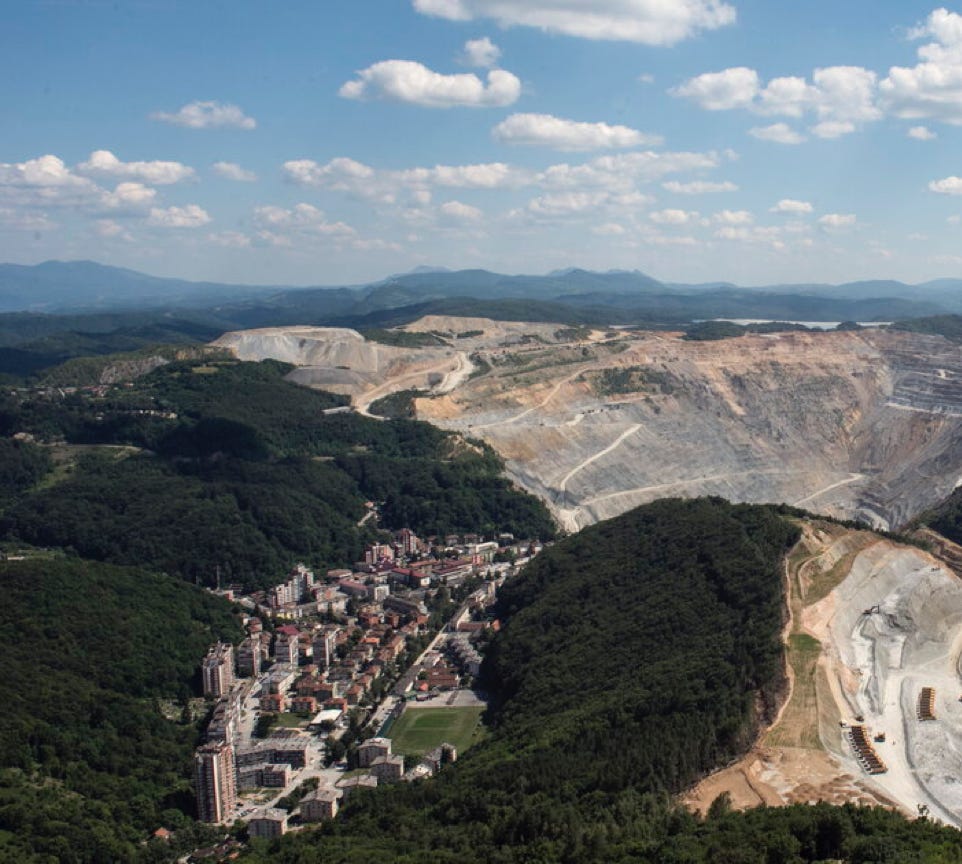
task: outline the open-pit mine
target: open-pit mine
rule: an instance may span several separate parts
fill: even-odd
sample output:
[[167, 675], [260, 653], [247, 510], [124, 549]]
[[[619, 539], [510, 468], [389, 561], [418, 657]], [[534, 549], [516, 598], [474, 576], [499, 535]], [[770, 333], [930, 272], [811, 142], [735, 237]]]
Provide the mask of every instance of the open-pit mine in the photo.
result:
[[716, 341], [689, 341], [673, 333], [575, 328], [554, 324], [429, 317], [402, 328], [410, 333], [435, 334], [438, 344], [420, 349], [369, 342], [353, 330], [304, 327], [277, 328], [225, 334], [217, 343], [244, 359], [276, 358], [296, 365], [291, 380], [351, 396], [357, 409], [366, 413], [377, 399], [395, 391], [415, 390], [417, 418], [486, 441], [504, 457], [509, 473], [519, 485], [544, 499], [564, 528], [574, 530], [661, 497], [715, 495], [742, 502], [784, 502], [815, 511], [895, 529], [951, 493], [962, 477], [962, 348], [940, 337], [885, 330], [757, 334]]
[[[377, 413], [377, 400], [396, 391], [410, 391], [419, 418], [485, 441], [502, 455], [514, 480], [546, 501], [564, 527], [573, 530], [663, 496], [719, 495], [734, 501], [790, 503], [811, 511], [863, 520], [879, 528], [897, 528], [950, 494], [962, 478], [962, 348], [940, 337], [877, 329], [759, 334], [717, 341], [688, 341], [679, 334], [428, 317], [403, 329], [431, 347], [405, 348], [368, 342], [355, 331], [293, 328], [225, 334], [217, 343], [244, 359], [276, 358], [295, 364], [292, 380], [351, 395], [356, 410]], [[684, 798], [691, 808], [705, 810], [718, 794], [727, 791], [736, 807], [824, 800], [884, 804], [962, 827], [962, 549], [930, 533], [931, 552], [832, 522], [799, 518], [804, 536], [786, 560], [786, 700], [745, 758], [704, 780]]]
[[786, 631], [789, 695], [776, 720], [743, 759], [703, 780], [684, 799], [689, 806], [703, 812], [719, 794], [727, 792], [736, 807], [822, 801], [837, 803], [852, 801], [896, 807], [911, 816], [924, 815], [962, 828], [962, 680], [959, 673], [962, 648], [962, 579], [946, 561], [918, 548], [894, 543], [867, 531], [852, 531], [830, 523], [804, 522], [803, 537], [786, 562], [790, 616]]

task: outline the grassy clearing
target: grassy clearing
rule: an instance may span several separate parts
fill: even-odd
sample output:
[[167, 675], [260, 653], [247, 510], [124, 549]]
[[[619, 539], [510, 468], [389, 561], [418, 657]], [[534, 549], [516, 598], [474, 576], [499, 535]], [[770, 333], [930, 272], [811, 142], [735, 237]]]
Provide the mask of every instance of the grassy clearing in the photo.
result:
[[395, 723], [391, 730], [391, 736], [394, 751], [406, 755], [421, 755], [445, 742], [453, 744], [460, 754], [474, 742], [480, 729], [480, 718], [483, 707], [447, 707], [443, 708], [408, 708]]
[[764, 743], [769, 746], [800, 747], [814, 749], [821, 749], [818, 731], [818, 701], [816, 689], [816, 673], [818, 660], [821, 653], [821, 643], [810, 635], [796, 632], [790, 635], [787, 648], [788, 660], [794, 673], [794, 685], [791, 699], [785, 710], [779, 723], [766, 736]]
[[[823, 599], [846, 577], [857, 555], [875, 540], [870, 533], [852, 535], [849, 550], [827, 570], [820, 566], [821, 551], [814, 551], [802, 542], [787, 556], [791, 595], [789, 599], [793, 616], [793, 628], [786, 647], [786, 656], [793, 673], [794, 683], [790, 701], [785, 707], [780, 720], [764, 737], [764, 744], [770, 746], [822, 749], [820, 726], [831, 730], [835, 713], [833, 700], [818, 666], [822, 650], [819, 641], [802, 630], [800, 624], [802, 611]], [[833, 538], [838, 539], [842, 533], [832, 525], [824, 529]]]
[[118, 461], [143, 452], [140, 448], [127, 445], [90, 445], [56, 444], [48, 446], [48, 451], [53, 461], [53, 470], [36, 485], [35, 490], [43, 490], [58, 485], [67, 479], [71, 475], [78, 460], [86, 454], [103, 454], [111, 456]]

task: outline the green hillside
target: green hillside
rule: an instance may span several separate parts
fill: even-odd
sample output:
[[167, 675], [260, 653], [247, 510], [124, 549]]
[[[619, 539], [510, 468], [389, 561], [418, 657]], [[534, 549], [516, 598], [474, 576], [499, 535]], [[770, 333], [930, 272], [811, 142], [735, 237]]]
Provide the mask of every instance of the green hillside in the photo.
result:
[[[190, 696], [199, 661], [211, 642], [222, 637], [238, 640], [241, 630], [225, 602], [177, 580], [138, 570], [48, 556], [25, 561], [0, 563], [4, 600], [0, 608], [0, 631], [4, 645], [4, 671], [0, 683], [0, 861], [117, 862], [140, 860], [142, 840], [159, 825], [184, 825], [195, 810], [190, 786], [191, 752], [198, 739], [198, 726], [180, 717], [181, 702]], [[160, 700], [171, 700], [165, 717]]]
[[[491, 449], [415, 421], [382, 422], [352, 414], [324, 414], [345, 403], [344, 398], [303, 388], [283, 380], [289, 366], [270, 361], [258, 364], [209, 359], [171, 363], [138, 380], [134, 386], [110, 388], [106, 393], [8, 392], [0, 396], [0, 433], [29, 433], [42, 442], [56, 442], [61, 465], [46, 481], [26, 490], [6, 507], [0, 526], [7, 537], [42, 546], [69, 548], [90, 559], [140, 565], [212, 585], [217, 575], [255, 587], [270, 585], [297, 559], [319, 567], [342, 566], [357, 560], [374, 529], [357, 527], [368, 501], [380, 502], [380, 528], [410, 528], [422, 536], [451, 533], [508, 531], [520, 537], [552, 538], [556, 529], [543, 503], [515, 488], [503, 476], [503, 463]], [[23, 469], [24, 454], [0, 448], [0, 474]]]

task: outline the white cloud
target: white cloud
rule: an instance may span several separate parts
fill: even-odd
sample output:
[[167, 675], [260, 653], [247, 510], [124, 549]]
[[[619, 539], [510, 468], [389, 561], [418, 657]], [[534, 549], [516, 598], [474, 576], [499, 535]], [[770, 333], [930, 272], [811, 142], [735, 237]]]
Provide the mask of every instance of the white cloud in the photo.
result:
[[746, 109], [760, 115], [799, 118], [811, 113], [820, 121], [812, 131], [820, 137], [834, 137], [854, 131], [856, 124], [879, 119], [882, 115], [876, 100], [876, 74], [870, 70], [853, 66], [837, 66], [815, 69], [810, 82], [800, 77], [781, 77], [772, 79], [762, 88], [756, 70], [745, 67], [735, 67], [694, 77], [670, 91], [673, 95], [690, 99], [706, 110]]
[[850, 227], [856, 224], [857, 219], [854, 214], [839, 214], [834, 213], [824, 215], [817, 220], [820, 225], [827, 229], [837, 229]]
[[777, 204], [772, 207], [769, 212], [776, 213], [790, 214], [794, 215], [809, 214], [813, 212], [813, 206], [810, 202], [793, 199], [781, 199]]
[[667, 191], [678, 194], [693, 195], [737, 191], [739, 187], [735, 184], [729, 181], [716, 182], [706, 181], [693, 181], [689, 182], [667, 181], [661, 185]]
[[103, 191], [89, 179], [76, 174], [57, 156], [48, 154], [37, 158], [18, 163], [0, 163], [0, 204], [32, 208], [42, 208], [50, 206], [77, 206], [95, 202]]
[[592, 233], [598, 236], [621, 236], [626, 233], [626, 229], [618, 223], [609, 222], [595, 226], [591, 229]]
[[128, 181], [118, 184], [112, 192], [104, 192], [101, 198], [101, 205], [104, 209], [134, 212], [145, 209], [154, 203], [157, 195], [156, 190], [137, 182]]
[[691, 100], [706, 110], [726, 110], [750, 107], [759, 93], [759, 76], [755, 70], [745, 67], [734, 67], [719, 72], [707, 73], [694, 77], [670, 91], [673, 95]]
[[440, 165], [399, 170], [380, 170], [346, 157], [338, 157], [323, 165], [311, 160], [294, 160], [284, 163], [282, 170], [287, 178], [297, 184], [349, 192], [364, 197], [392, 202], [401, 190], [417, 191], [434, 187], [492, 189], [538, 186], [546, 189], [595, 188], [624, 192], [634, 189], [637, 184], [657, 180], [668, 174], [716, 168], [720, 161], [716, 153], [638, 151], [624, 154], [602, 156], [577, 164], [559, 163], [537, 172], [500, 162], [469, 165]]
[[759, 93], [758, 103], [754, 106], [758, 113], [769, 115], [781, 115], [799, 118], [817, 99], [816, 89], [803, 78], [793, 76], [772, 79]]
[[962, 16], [940, 7], [929, 14], [926, 21], [914, 28], [910, 35], [914, 39], [929, 38], [933, 40], [918, 47], [919, 63], [913, 67], [891, 67], [887, 77], [880, 82], [879, 89], [882, 101], [888, 112], [898, 117], [912, 119], [929, 118], [956, 125], [962, 125]]
[[492, 131], [494, 138], [502, 143], [549, 147], [563, 151], [584, 151], [635, 147], [661, 143], [661, 137], [646, 134], [626, 126], [574, 121], [545, 114], [521, 113], [513, 114], [498, 124]]
[[505, 163], [480, 163], [482, 164], [452, 166], [438, 165], [431, 168], [415, 168], [389, 173], [387, 176], [398, 181], [404, 186], [419, 188], [431, 185], [454, 188], [495, 189], [519, 185], [526, 181], [528, 174]]
[[536, 176], [536, 182], [546, 188], [588, 187], [601, 187], [611, 190], [632, 190], [637, 184], [658, 180], [669, 174], [715, 168], [718, 164], [718, 155], [713, 153], [637, 151], [623, 154], [601, 156], [579, 165], [559, 164], [551, 166]]
[[196, 204], [189, 204], [183, 207], [172, 206], [167, 208], [151, 208], [148, 223], [154, 226], [173, 228], [191, 228], [203, 226], [209, 223], [212, 219], [205, 210]]
[[[692, 99], [706, 108], [744, 107], [757, 113], [798, 118], [812, 112], [819, 122], [812, 131], [822, 137], [833, 137], [850, 132], [860, 124], [878, 119], [885, 115], [906, 119], [929, 119], [962, 126], [962, 15], [939, 7], [909, 33], [910, 38], [922, 41], [917, 50], [917, 63], [913, 66], [892, 66], [884, 77], [860, 66], [838, 66], [814, 70], [810, 81], [799, 77], [774, 78], [750, 99], [752, 71], [741, 67], [690, 79], [672, 92]], [[911, 129], [909, 135], [920, 140], [930, 140], [931, 131], [922, 126]]]
[[876, 103], [876, 74], [869, 70], [855, 66], [837, 66], [828, 68], [816, 69], [813, 74], [815, 93], [814, 107], [819, 118], [824, 121], [855, 122], [873, 121], [881, 118], [882, 114]]
[[370, 167], [347, 157], [338, 157], [322, 166], [312, 160], [293, 160], [285, 162], [282, 167], [288, 179], [303, 185], [320, 186], [328, 186], [335, 189], [347, 188], [344, 184], [352, 186], [358, 182], [366, 182], [375, 176], [375, 170]]
[[60, 158], [49, 154], [20, 163], [0, 163], [0, 185], [18, 187], [80, 187], [89, 188], [91, 184], [85, 179], [72, 174]]
[[195, 172], [192, 168], [175, 161], [146, 161], [122, 162], [109, 150], [99, 150], [91, 153], [88, 160], [75, 166], [79, 173], [98, 176], [127, 178], [133, 180], [139, 180], [158, 185], [169, 185], [192, 178]]
[[[45, 224], [46, 214], [29, 212], [51, 207], [72, 208], [82, 213], [100, 215], [139, 215], [155, 204], [157, 196], [156, 190], [139, 182], [128, 180], [118, 183], [112, 190], [103, 188], [87, 177], [82, 176], [69, 168], [57, 156], [47, 155], [21, 163], [0, 164], [0, 207], [6, 210], [8, 206], [16, 208], [23, 224]], [[133, 175], [151, 173], [163, 179], [171, 176], [169, 166], [176, 163], [130, 163], [133, 168], [129, 173]], [[112, 220], [102, 220], [96, 225], [106, 224]]]
[[[762, 87], [753, 78], [754, 70], [739, 67], [694, 77], [673, 90], [673, 94], [689, 98], [707, 109], [745, 108], [759, 114], [799, 118], [812, 113], [818, 121], [811, 131], [819, 137], [836, 137], [851, 132], [861, 124], [879, 119], [884, 115], [907, 119], [928, 119], [962, 126], [962, 15], [939, 7], [909, 32], [910, 38], [922, 41], [917, 50], [917, 63], [912, 66], [892, 66], [884, 77], [860, 66], [837, 66], [813, 70], [810, 80], [800, 77], [776, 77]], [[929, 141], [935, 135], [923, 125], [908, 130], [909, 137]]]
[[717, 239], [756, 244], [768, 245], [777, 250], [785, 249], [785, 244], [780, 238], [781, 229], [774, 227], [753, 226], [749, 227], [726, 225], [715, 231], [714, 235]]
[[257, 233], [256, 237], [257, 245], [260, 246], [265, 245], [276, 248], [292, 248], [294, 244], [290, 237], [267, 230], [262, 230]]
[[928, 185], [929, 190], [940, 194], [957, 195], [962, 195], [962, 177], [954, 176], [949, 176], [939, 180], [931, 181]]
[[472, 222], [480, 221], [484, 216], [483, 211], [476, 207], [454, 200], [443, 203], [439, 208], [442, 214], [460, 220]]
[[490, 17], [503, 26], [528, 26], [551, 32], [590, 39], [628, 41], [651, 45], [672, 45], [705, 30], [712, 30], [735, 22], [736, 8], [720, 0], [674, 0], [668, 3], [661, 0], [413, 0], [414, 9], [423, 14], [458, 21], [467, 21]]
[[494, 189], [525, 185], [531, 181], [530, 173], [503, 163], [486, 163], [456, 166], [437, 165], [432, 168], [419, 167], [400, 170], [379, 170], [346, 157], [338, 157], [323, 165], [311, 160], [295, 160], [284, 163], [282, 169], [287, 179], [300, 185], [331, 189], [386, 203], [395, 203], [402, 190], [410, 193], [415, 202], [423, 206], [427, 202], [422, 200], [426, 194], [430, 200], [430, 188], [435, 187], [482, 189]]
[[226, 248], [246, 248], [251, 246], [251, 238], [239, 232], [231, 231], [208, 234], [207, 238], [208, 242], [215, 246]]
[[834, 139], [853, 132], [856, 128], [853, 123], [846, 121], [825, 121], [810, 128], [811, 132], [819, 138], [828, 139]]
[[357, 78], [342, 85], [338, 94], [344, 98], [357, 99], [372, 98], [406, 103], [433, 108], [468, 107], [504, 107], [517, 101], [521, 92], [521, 82], [516, 76], [506, 71], [497, 69], [487, 72], [487, 84], [472, 72], [447, 75], [436, 72], [417, 62], [402, 60], [385, 60], [357, 72]]
[[668, 225], [686, 225], [698, 218], [698, 213], [694, 212], [677, 209], [663, 209], [665, 210], [651, 212], [648, 217], [657, 224]]
[[907, 137], [917, 140], [924, 141], [934, 140], [938, 135], [925, 126], [912, 126], [907, 132]]
[[194, 101], [183, 106], [175, 113], [155, 112], [150, 115], [151, 119], [191, 129], [232, 128], [251, 130], [255, 129], [257, 124], [254, 118], [247, 116], [238, 106], [212, 101]]
[[391, 212], [408, 224], [429, 223], [443, 211], [428, 209], [434, 194], [444, 189], [461, 189], [477, 191], [539, 189], [524, 208], [516, 208], [506, 213], [510, 220], [539, 222], [573, 218], [590, 210], [602, 211], [603, 216], [596, 221], [614, 222], [632, 218], [654, 200], [642, 187], [673, 174], [704, 171], [717, 167], [721, 158], [717, 153], [634, 151], [629, 153], [601, 156], [581, 162], [554, 164], [537, 171], [505, 163], [484, 163], [472, 165], [440, 165], [393, 170], [378, 169], [343, 156], [324, 164], [302, 159], [284, 163], [283, 172], [289, 180], [300, 185], [339, 191], [379, 204], [381, 215]]
[[642, 84], [647, 85], [653, 84], [656, 80], [654, 75], [650, 73], [642, 73], [637, 77], [637, 81]]
[[714, 214], [712, 218], [717, 224], [730, 225], [747, 225], [753, 223], [754, 217], [750, 212], [743, 210], [734, 211], [730, 210], [723, 210]]
[[13, 208], [0, 207], [0, 228], [10, 230], [35, 232], [52, 230], [57, 227], [44, 213], [26, 213]]
[[501, 50], [487, 36], [479, 39], [469, 40], [465, 43], [461, 61], [467, 65], [485, 68], [489, 68], [495, 65], [501, 56]]
[[95, 232], [101, 237], [107, 240], [118, 240], [128, 243], [136, 242], [134, 236], [122, 225], [116, 221], [111, 219], [100, 219], [95, 222]]
[[242, 168], [239, 164], [225, 161], [220, 161], [213, 164], [212, 169], [217, 175], [226, 179], [242, 182], [255, 182], [258, 176], [253, 172]]
[[769, 126], [763, 127], [754, 127], [749, 130], [749, 134], [760, 140], [789, 145], [799, 144], [805, 141], [805, 137], [784, 123], [776, 123]]
[[650, 234], [642, 238], [645, 244], [659, 246], [676, 246], [693, 247], [701, 245], [697, 239], [691, 236], [683, 235], [684, 236], [670, 235]]
[[962, 220], [962, 216], [956, 215], [948, 216], [946, 220], [949, 224], [959, 224]]
[[599, 207], [607, 201], [609, 196], [603, 192], [563, 192], [549, 194], [535, 198], [529, 201], [528, 208], [530, 212], [539, 216], [556, 217], [584, 212]]
[[352, 227], [342, 222], [329, 222], [322, 211], [312, 205], [305, 203], [300, 203], [289, 209], [268, 205], [255, 208], [255, 218], [258, 223], [273, 230], [292, 230], [298, 233], [328, 236], [353, 236], [356, 232]]

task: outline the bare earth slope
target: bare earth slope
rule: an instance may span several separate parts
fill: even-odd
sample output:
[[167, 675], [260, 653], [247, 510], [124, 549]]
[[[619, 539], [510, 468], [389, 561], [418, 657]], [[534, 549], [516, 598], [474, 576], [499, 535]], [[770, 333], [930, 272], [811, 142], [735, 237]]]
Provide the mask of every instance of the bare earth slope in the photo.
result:
[[[864, 531], [849, 531], [834, 524], [804, 523], [803, 537], [787, 562], [791, 616], [786, 640], [792, 692], [779, 717], [744, 759], [706, 778], [683, 798], [690, 807], [704, 811], [718, 794], [728, 791], [737, 807], [822, 800], [893, 804], [914, 817], [921, 809], [937, 820], [962, 827], [962, 717], [960, 659], [962, 648], [962, 580], [943, 560], [916, 548], [899, 545]], [[849, 723], [863, 726], [886, 770], [870, 776], [858, 761], [851, 742]], [[933, 687], [934, 719], [921, 719], [918, 708], [921, 691]]]
[[370, 344], [353, 332], [290, 327], [227, 335], [218, 341], [246, 358], [275, 357], [303, 366], [291, 376], [298, 381], [351, 394], [362, 411], [375, 398], [396, 389], [421, 388], [432, 394], [417, 401], [418, 418], [484, 439], [505, 457], [509, 471], [519, 484], [546, 500], [564, 526], [573, 530], [663, 496], [717, 494], [734, 501], [794, 503], [819, 512], [866, 519], [881, 527], [896, 527], [949, 494], [962, 476], [962, 349], [940, 337], [885, 331], [770, 334], [710, 342], [688, 342], [673, 334], [575, 330], [559, 325], [434, 318], [411, 324], [408, 329], [448, 333], [450, 347], [414, 350]]

